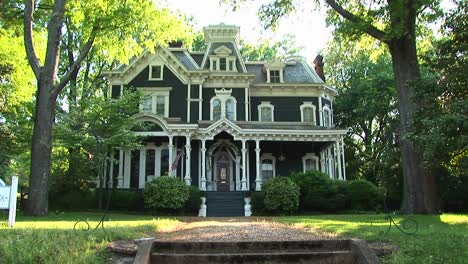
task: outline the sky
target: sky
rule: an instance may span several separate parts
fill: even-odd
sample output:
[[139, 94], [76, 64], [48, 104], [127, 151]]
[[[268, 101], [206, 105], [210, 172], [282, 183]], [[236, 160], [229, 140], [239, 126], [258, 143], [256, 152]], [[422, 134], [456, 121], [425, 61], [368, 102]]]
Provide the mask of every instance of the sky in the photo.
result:
[[[296, 11], [293, 15], [282, 19], [276, 32], [269, 30], [264, 30], [260, 23], [257, 14], [259, 7], [263, 4], [271, 2], [271, 0], [246, 0], [235, 13], [230, 6], [226, 4], [220, 4], [220, 0], [162, 0], [163, 5], [174, 11], [179, 11], [189, 17], [193, 17], [195, 30], [200, 30], [205, 26], [223, 23], [240, 26], [240, 37], [249, 43], [254, 44], [263, 39], [269, 39], [276, 41], [283, 39], [285, 35], [289, 34], [295, 37], [295, 40], [298, 47], [302, 47], [298, 55], [304, 56], [308, 61], [312, 61], [321, 50], [325, 49], [328, 41], [332, 38], [333, 27], [326, 27], [325, 18], [325, 7], [318, 10], [315, 8], [314, 1], [301, 1], [301, 10]], [[455, 7], [451, 0], [441, 0], [442, 6], [445, 10]], [[434, 32], [438, 29], [438, 25], [433, 25]]]
[[312, 3], [314, 1], [307, 1], [302, 10], [297, 11], [292, 17], [287, 17], [282, 20], [276, 32], [269, 30], [264, 30], [257, 16], [257, 11], [262, 4], [270, 2], [263, 0], [247, 1], [237, 10], [233, 12], [231, 7], [226, 4], [220, 4], [220, 0], [166, 0], [165, 5], [170, 9], [174, 11], [178, 10], [189, 17], [193, 17], [195, 30], [200, 30], [205, 26], [222, 23], [236, 25], [240, 27], [240, 37], [249, 43], [254, 44], [263, 39], [270, 39], [276, 41], [281, 40], [287, 34], [294, 36], [297, 46], [302, 48], [298, 55], [304, 56], [308, 61], [313, 60], [320, 50], [326, 48], [327, 40], [331, 38], [332, 28], [327, 28], [325, 24], [325, 10], [314, 10]]

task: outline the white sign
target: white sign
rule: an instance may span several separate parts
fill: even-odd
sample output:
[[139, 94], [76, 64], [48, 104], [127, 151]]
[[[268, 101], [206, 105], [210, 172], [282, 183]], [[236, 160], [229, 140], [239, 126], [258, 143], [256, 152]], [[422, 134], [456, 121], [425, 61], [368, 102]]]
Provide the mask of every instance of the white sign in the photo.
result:
[[8, 223], [9, 227], [13, 227], [15, 223], [16, 213], [17, 193], [18, 181], [18, 177], [16, 176], [12, 176], [12, 185], [10, 186], [1, 186], [0, 189], [0, 209], [8, 209], [9, 211], [9, 218]]
[[9, 207], [10, 191], [11, 187], [9, 186], [0, 186], [0, 209], [8, 209]]

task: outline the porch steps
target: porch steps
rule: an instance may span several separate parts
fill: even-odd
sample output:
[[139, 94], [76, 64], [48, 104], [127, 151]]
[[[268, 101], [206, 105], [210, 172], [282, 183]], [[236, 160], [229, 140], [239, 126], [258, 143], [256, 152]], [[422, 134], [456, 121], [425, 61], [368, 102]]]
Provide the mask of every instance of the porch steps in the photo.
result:
[[265, 264], [288, 263], [311, 263], [330, 264], [334, 263], [349, 264], [376, 264], [380, 263], [378, 259], [364, 240], [349, 239], [347, 240], [320, 240], [298, 241], [248, 241], [226, 242], [216, 242], [206, 241], [202, 242], [174, 241], [169, 242], [155, 240], [151, 246], [145, 251], [137, 254], [145, 257], [143, 261], [134, 263], [164, 263], [193, 264], [202, 263], [206, 264], [237, 263]]
[[233, 217], [244, 216], [244, 197], [242, 192], [206, 192], [206, 196], [207, 216], [212, 217]]

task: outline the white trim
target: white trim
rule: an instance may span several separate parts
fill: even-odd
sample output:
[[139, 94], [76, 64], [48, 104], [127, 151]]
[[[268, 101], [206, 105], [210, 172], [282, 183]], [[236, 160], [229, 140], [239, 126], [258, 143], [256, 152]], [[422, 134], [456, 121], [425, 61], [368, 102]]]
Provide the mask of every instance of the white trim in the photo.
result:
[[[263, 101], [257, 106], [258, 114], [258, 121], [267, 122], [274, 122], [274, 105], [272, 105], [270, 101]], [[270, 120], [266, 121], [261, 119], [261, 109], [264, 108], [269, 108], [271, 112], [271, 116], [272, 120]]]
[[[163, 80], [163, 75], [164, 65], [162, 64], [150, 64], [149, 67], [149, 76], [148, 80], [154, 81], [155, 80]], [[160, 76], [158, 77], [153, 77], [153, 67], [160, 67]]]
[[190, 104], [191, 96], [191, 84], [188, 84], [187, 87], [187, 123], [190, 123], [190, 116], [191, 112], [190, 114], [191, 102]]
[[303, 169], [304, 174], [306, 171], [306, 160], [310, 160], [310, 159], [315, 161], [315, 170], [319, 171], [319, 158], [314, 154], [316, 153], [307, 153], [302, 157]]
[[199, 84], [199, 105], [198, 103], [199, 109], [199, 120], [203, 120], [202, 115], [202, 100], [203, 102], [202, 95], [202, 84]]
[[311, 102], [302, 102], [304, 103], [300, 106], [301, 116], [301, 122], [305, 122], [304, 119], [304, 109], [307, 108], [312, 108], [313, 111], [312, 120], [313, 118], [312, 122], [307, 122], [310, 123], [314, 123], [312, 124], [316, 125], [316, 106]]

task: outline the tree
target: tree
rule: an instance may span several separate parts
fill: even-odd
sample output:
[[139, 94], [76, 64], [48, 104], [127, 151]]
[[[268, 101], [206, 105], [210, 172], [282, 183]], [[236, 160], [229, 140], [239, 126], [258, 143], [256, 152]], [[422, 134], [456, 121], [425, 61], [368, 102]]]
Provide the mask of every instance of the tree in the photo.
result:
[[[35, 0], [24, 0], [24, 40], [28, 61], [34, 73], [37, 83], [36, 101], [33, 134], [32, 138], [29, 201], [25, 213], [31, 215], [45, 215], [48, 211], [48, 177], [50, 173], [52, 140], [52, 129], [54, 124], [56, 104], [59, 95], [79, 68], [93, 47], [109, 47], [102, 52], [114, 55], [110, 58], [121, 60], [124, 64], [131, 57], [140, 53], [144, 48], [153, 49], [157, 43], [163, 43], [177, 38], [186, 32], [180, 28], [181, 23], [166, 10], [159, 10], [152, 1], [110, 1], [106, 0], [88, 1], [77, 1], [55, 0], [49, 7], [46, 2], [38, 2], [45, 5], [37, 7]], [[58, 72], [58, 65], [64, 58], [60, 53], [65, 19], [70, 19], [72, 27], [65, 29], [79, 33], [83, 40], [83, 45], [72, 51], [77, 56], [65, 72]], [[44, 26], [47, 33], [47, 44], [45, 50], [45, 58], [41, 60], [36, 51], [33, 28]], [[35, 20], [34, 13], [39, 9], [49, 10], [46, 22]]]
[[[435, 178], [432, 172], [424, 165], [421, 154], [416, 151], [412, 143], [407, 136], [408, 130], [413, 126], [415, 113], [417, 108], [417, 102], [413, 100], [415, 93], [413, 87], [408, 83], [420, 79], [421, 75], [416, 47], [417, 31], [417, 21], [426, 21], [437, 18], [440, 14], [438, 6], [440, 1], [430, 0], [420, 0], [366, 1], [324, 0], [329, 8], [327, 21], [334, 25], [339, 32], [357, 36], [364, 34], [369, 35], [388, 47], [392, 60], [392, 66], [397, 89], [400, 125], [398, 133], [398, 141], [401, 154], [404, 183], [403, 200], [401, 208], [402, 213], [435, 213], [439, 211], [440, 201], [437, 191]], [[264, 22], [266, 26], [276, 25], [280, 18], [294, 11], [299, 4], [294, 0], [274, 0], [273, 2], [262, 6], [259, 12], [260, 20]], [[231, 0], [235, 6], [244, 0]]]
[[242, 58], [246, 61], [268, 61], [277, 58], [281, 59], [289, 55], [293, 55], [297, 54], [301, 47], [297, 47], [294, 37], [290, 35], [286, 35], [284, 39], [280, 41], [275, 42], [267, 39], [260, 41], [254, 45], [249, 44], [242, 40], [240, 42], [240, 51]]
[[468, 95], [466, 91], [468, 86], [468, 76], [466, 72], [468, 65], [468, 1], [456, 1], [457, 7], [447, 15], [442, 28], [443, 38], [436, 42], [434, 52], [425, 59], [431, 69], [435, 78], [427, 79], [414, 83], [416, 94], [421, 103], [416, 114], [416, 121], [411, 134], [411, 138], [424, 155], [424, 159], [428, 166], [443, 166], [454, 176], [467, 176], [468, 166], [468, 135], [462, 131], [468, 131]]

